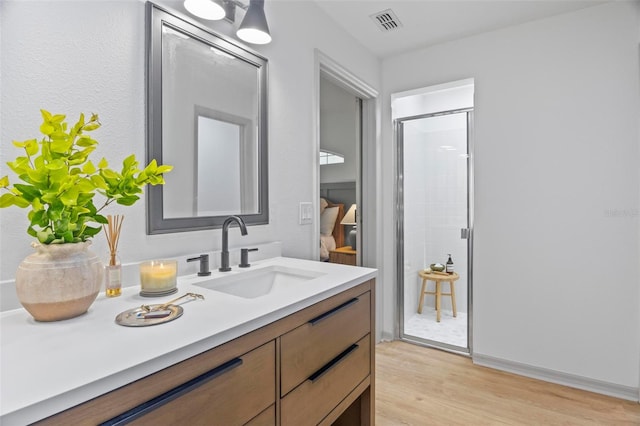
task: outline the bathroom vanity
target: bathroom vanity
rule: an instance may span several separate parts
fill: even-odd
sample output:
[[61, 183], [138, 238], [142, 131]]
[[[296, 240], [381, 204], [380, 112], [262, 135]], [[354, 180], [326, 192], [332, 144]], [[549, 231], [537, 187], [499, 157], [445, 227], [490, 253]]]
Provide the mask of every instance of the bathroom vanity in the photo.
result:
[[[257, 262], [250, 269], [214, 274], [210, 277], [180, 277], [179, 293], [193, 292], [205, 295], [205, 300], [185, 303], [183, 316], [173, 321], [149, 327], [121, 327], [113, 321], [118, 312], [150, 301], [137, 295], [137, 288], [126, 288], [123, 297], [112, 299], [100, 298], [85, 316], [56, 323], [35, 323], [21, 310], [2, 313], [2, 389], [16, 389], [17, 393], [3, 391], [1, 424], [117, 424], [304, 425], [329, 424], [368, 425], [374, 423], [374, 366], [375, 270], [286, 258], [276, 258]], [[270, 288], [256, 286], [262, 276], [287, 275]]]

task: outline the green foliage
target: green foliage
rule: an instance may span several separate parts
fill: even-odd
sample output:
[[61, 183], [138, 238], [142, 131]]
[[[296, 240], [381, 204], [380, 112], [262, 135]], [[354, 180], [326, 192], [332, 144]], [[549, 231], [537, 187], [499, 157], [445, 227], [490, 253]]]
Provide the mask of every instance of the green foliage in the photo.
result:
[[[53, 114], [41, 109], [43, 121], [39, 129], [44, 136], [42, 140], [32, 139], [21, 142], [14, 141], [12, 145], [24, 150], [24, 155], [7, 164], [24, 183], [17, 183], [11, 186], [7, 175], [0, 179], [0, 188], [6, 191], [0, 197], [0, 208], [15, 206], [29, 209], [28, 216], [30, 224], [26, 232], [44, 244], [69, 243], [85, 241], [98, 233], [108, 221], [99, 212], [113, 202], [127, 206], [134, 205], [146, 184], [156, 185], [164, 183], [163, 174], [171, 171], [172, 166], [166, 165], [158, 166], [154, 159], [141, 171], [134, 154], [124, 159], [121, 171], [110, 169], [107, 160], [103, 158], [95, 165], [88, 157], [96, 149], [98, 142], [86, 133], [94, 131], [101, 126], [97, 115], [93, 113], [87, 122], [83, 113], [71, 129], [65, 121], [66, 115]], [[94, 205], [96, 192], [104, 197], [104, 202], [99, 209]]]

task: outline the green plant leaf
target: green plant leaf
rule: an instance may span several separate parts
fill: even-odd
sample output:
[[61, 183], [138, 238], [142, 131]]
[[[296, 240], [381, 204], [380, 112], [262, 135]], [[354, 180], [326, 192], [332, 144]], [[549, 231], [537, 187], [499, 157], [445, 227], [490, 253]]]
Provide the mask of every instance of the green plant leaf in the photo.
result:
[[46, 227], [48, 223], [48, 217], [46, 211], [42, 210], [35, 212], [30, 219], [31, 221], [31, 225], [37, 225], [41, 227]]
[[59, 170], [65, 167], [65, 162], [60, 159], [56, 159], [44, 165], [46, 166], [44, 167], [49, 170]]
[[[29, 208], [27, 214], [30, 224], [27, 228], [27, 233], [45, 244], [58, 244], [85, 241], [100, 232], [101, 226], [88, 226], [88, 223], [108, 224], [107, 219], [98, 212], [113, 202], [128, 206], [138, 201], [145, 185], [149, 183], [163, 183], [162, 174], [173, 169], [168, 165], [158, 166], [154, 159], [141, 172], [139, 163], [134, 154], [125, 158], [121, 173], [109, 168], [109, 163], [103, 157], [97, 165], [88, 158], [98, 145], [98, 141], [82, 133], [98, 129], [101, 125], [97, 114], [91, 114], [90, 120], [86, 122], [84, 114], [80, 114], [78, 121], [72, 127], [65, 121], [66, 116], [59, 114], [53, 115], [42, 108], [40, 130], [45, 136], [39, 140], [13, 141], [13, 145], [25, 152], [7, 164], [23, 183], [11, 185], [7, 176], [0, 179], [0, 188], [7, 188], [0, 198], [0, 207], [14, 206]], [[97, 192], [107, 198], [98, 210], [95, 205], [94, 197]]]
[[162, 165], [157, 167], [156, 173], [160, 174], [170, 172], [172, 169], [173, 171], [173, 166], [169, 165]]
[[82, 171], [83, 173], [87, 174], [91, 174], [95, 173], [97, 169], [95, 167], [91, 161], [90, 160], [83, 166]]
[[70, 243], [74, 242], [74, 237], [72, 232], [71, 231], [67, 231], [62, 234], [62, 237], [66, 243]]
[[78, 188], [74, 186], [68, 189], [61, 194], [60, 194], [59, 198], [64, 205], [69, 206], [73, 206], [77, 204], [77, 200], [78, 198], [79, 192]]
[[82, 136], [76, 141], [76, 145], [82, 147], [88, 147], [93, 146], [98, 144], [97, 141], [87, 136]]
[[85, 122], [85, 117], [83, 113], [81, 113], [77, 122], [76, 125], [80, 129], [84, 126]]
[[79, 159], [84, 161], [88, 156], [89, 154], [95, 150], [95, 147], [88, 147], [71, 155], [68, 160], [79, 160]]
[[95, 222], [97, 222], [103, 224], [108, 224], [108, 222], [107, 218], [102, 215], [95, 215], [93, 218]]
[[51, 192], [47, 193], [44, 193], [41, 198], [43, 202], [49, 204], [53, 204], [57, 199], [58, 201], [58, 197], [56, 192]]
[[40, 126], [40, 132], [46, 135], [50, 135], [55, 131], [55, 127], [49, 123], [47, 121]]
[[92, 175], [90, 179], [95, 187], [101, 189], [106, 189], [108, 188], [107, 184], [102, 176], [98, 175]]
[[106, 179], [119, 179], [122, 177], [111, 169], [102, 169], [101, 172], [102, 177]]
[[13, 201], [14, 205], [21, 208], [26, 208], [30, 206], [30, 204], [26, 199], [21, 196], [14, 196]]
[[40, 109], [41, 114], [44, 121], [50, 121], [52, 117], [51, 113], [43, 109]]
[[134, 195], [129, 195], [131, 196], [124, 196], [120, 198], [117, 198], [116, 202], [121, 205], [128, 206], [133, 205], [138, 199], [139, 201], [139, 197]]
[[56, 123], [61, 123], [66, 117], [65, 115], [57, 114], [53, 116], [47, 121], [50, 121]]
[[48, 215], [52, 222], [55, 222], [61, 220], [62, 216], [62, 211], [64, 207], [65, 206], [59, 205], [52, 205], [48, 210]]
[[91, 131], [96, 129], [100, 127], [100, 123], [94, 122], [90, 122], [83, 126], [83, 131]]
[[52, 139], [50, 140], [59, 141], [66, 141], [71, 142], [72, 139], [69, 136], [63, 129], [57, 128], [56, 129], [56, 130], [48, 136]]
[[8, 207], [14, 205], [14, 199], [16, 196], [10, 193], [5, 193], [0, 196], [0, 208], [3, 208]]
[[29, 204], [35, 199], [40, 198], [41, 192], [37, 189], [31, 185], [15, 184], [14, 187], [21, 193], [23, 198], [29, 202]]
[[45, 170], [35, 169], [27, 169], [27, 176], [20, 176], [22, 180], [26, 181], [33, 184], [42, 183], [46, 183], [48, 175]]
[[83, 233], [89, 236], [94, 236], [100, 232], [102, 228], [100, 227], [94, 227], [86, 226], [83, 231]]
[[39, 145], [36, 139], [30, 139], [32, 140], [25, 141], [25, 149], [28, 155], [32, 156], [38, 153], [39, 149]]
[[54, 239], [55, 237], [52, 232], [49, 228], [44, 229], [44, 230], [37, 232], [37, 237], [40, 243], [47, 244], [51, 243]]
[[[92, 194], [92, 192], [95, 188], [95, 187], [91, 182], [90, 180], [86, 179], [82, 179], [77, 183], [77, 187], [81, 195], [82, 194]], [[80, 201], [77, 202], [80, 203]]]
[[51, 152], [63, 154], [68, 152], [71, 148], [72, 144], [71, 142], [65, 139], [59, 139], [52, 141], [49, 146], [49, 148]]
[[157, 168], [157, 163], [155, 159], [154, 159], [144, 168], [144, 172], [149, 175], [155, 174], [158, 167]]
[[135, 157], [136, 156], [132, 154], [123, 160], [123, 170], [132, 168], [133, 167], [137, 166], [137, 162]]

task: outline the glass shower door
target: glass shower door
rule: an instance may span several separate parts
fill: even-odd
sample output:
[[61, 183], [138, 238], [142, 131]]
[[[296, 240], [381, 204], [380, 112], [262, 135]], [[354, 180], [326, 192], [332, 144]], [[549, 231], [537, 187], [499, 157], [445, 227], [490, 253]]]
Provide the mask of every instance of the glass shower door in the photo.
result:
[[[398, 283], [400, 287], [400, 338], [462, 352], [469, 352], [470, 285], [470, 241], [469, 128], [471, 121], [471, 110], [458, 110], [449, 112], [397, 120], [396, 125], [398, 145]], [[453, 262], [453, 269], [460, 277], [452, 284], [455, 295], [455, 317], [454, 312], [454, 298], [444, 293], [450, 293], [449, 282], [441, 281], [440, 322], [437, 317], [436, 294], [422, 293], [423, 280], [419, 273], [435, 263], [446, 264], [450, 255]], [[430, 279], [425, 282], [425, 292], [436, 293], [436, 282]], [[421, 299], [423, 298], [422, 312], [418, 313]]]

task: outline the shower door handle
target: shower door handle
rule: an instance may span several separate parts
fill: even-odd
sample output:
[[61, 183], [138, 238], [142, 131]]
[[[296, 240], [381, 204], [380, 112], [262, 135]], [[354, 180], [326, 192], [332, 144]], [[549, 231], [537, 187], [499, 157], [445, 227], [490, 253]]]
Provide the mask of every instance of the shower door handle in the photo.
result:
[[461, 228], [461, 239], [469, 239], [470, 235], [470, 229], [468, 228]]

